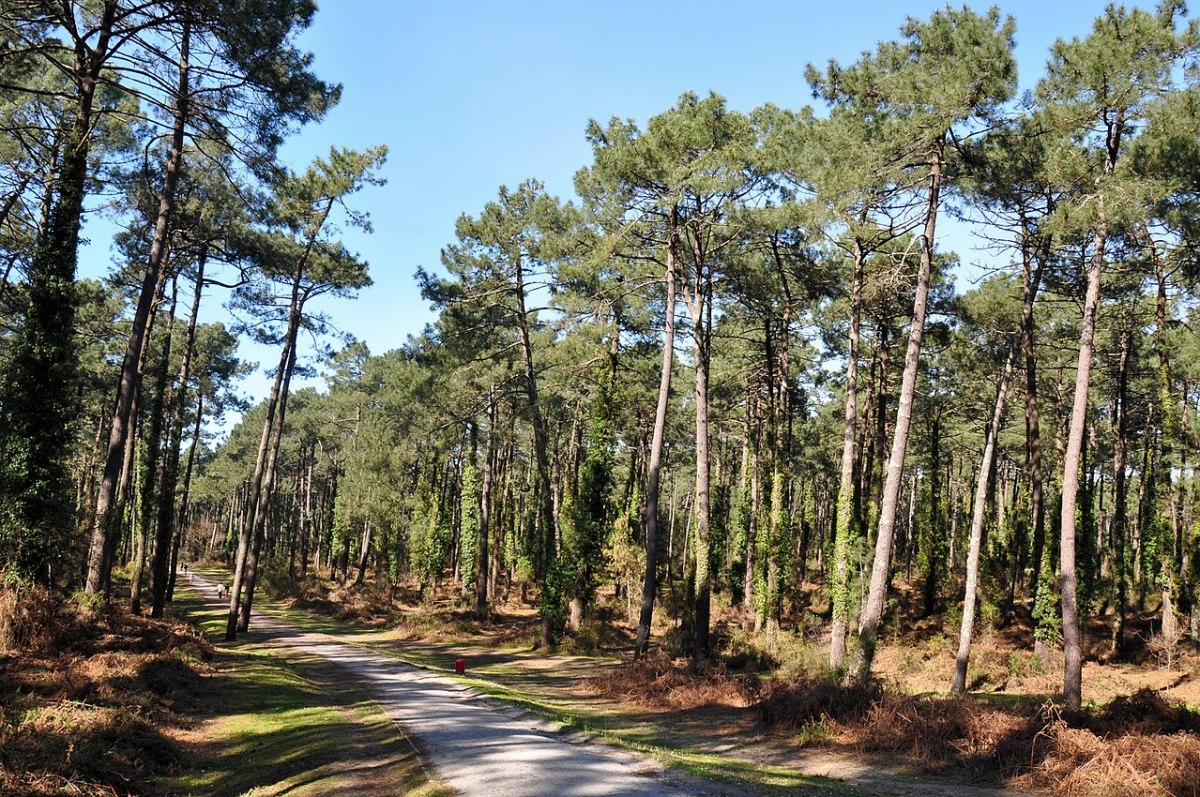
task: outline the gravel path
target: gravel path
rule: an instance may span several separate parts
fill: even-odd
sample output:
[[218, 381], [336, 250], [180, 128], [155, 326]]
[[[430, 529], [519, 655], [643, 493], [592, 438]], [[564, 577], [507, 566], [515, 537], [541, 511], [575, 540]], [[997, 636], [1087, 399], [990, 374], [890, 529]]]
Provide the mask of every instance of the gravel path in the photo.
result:
[[[418, 741], [423, 756], [449, 786], [460, 794], [493, 797], [661, 797], [691, 795], [742, 797], [743, 793], [731, 787], [685, 780], [651, 759], [634, 755], [591, 740], [581, 734], [564, 730], [479, 694], [453, 680], [377, 654], [367, 652], [324, 634], [309, 632], [269, 616], [255, 614], [251, 629], [281, 643], [324, 658], [346, 669], [389, 716]], [[207, 598], [216, 602], [217, 587], [194, 573], [186, 582]]]

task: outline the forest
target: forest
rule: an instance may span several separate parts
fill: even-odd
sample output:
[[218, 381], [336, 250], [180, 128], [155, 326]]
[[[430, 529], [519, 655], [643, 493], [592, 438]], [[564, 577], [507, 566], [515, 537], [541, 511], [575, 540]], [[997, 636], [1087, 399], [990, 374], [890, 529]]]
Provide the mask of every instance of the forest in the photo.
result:
[[[1200, 634], [1200, 88], [1200, 28], [1177, 0], [1149, 9], [1109, 6], [1084, 37], [1057, 41], [1031, 91], [1019, 92], [1012, 17], [950, 5], [845, 62], [811, 63], [803, 76], [815, 104], [733, 110], [719, 93], [688, 93], [650, 119], [591, 120], [584, 134], [592, 152], [563, 199], [532, 178], [461, 214], [436, 266], [415, 269], [415, 289], [438, 315], [402, 347], [379, 354], [338, 334], [316, 298], [370, 290], [369, 265], [342, 242], [347, 228], [372, 228], [355, 195], [379, 184], [388, 147], [330, 150], [298, 173], [280, 163], [279, 146], [338, 102], [341, 87], [323, 82], [294, 40], [316, 11], [310, 0], [10, 1], [0, 11], [0, 598], [0, 649], [32, 644], [29, 605], [54, 600], [169, 615], [181, 564], [201, 562], [229, 575], [225, 641], [248, 632], [257, 595], [370, 596], [390, 607], [435, 606], [480, 623], [525, 617], [527, 650], [615, 650], [631, 661], [665, 655], [695, 674], [753, 650], [768, 670], [787, 646], [805, 645], [814, 674], [849, 688], [878, 678], [878, 658], [915, 629], [936, 629], [952, 651], [936, 691], [957, 698], [979, 689], [971, 646], [1000, 633], [1057, 682], [1053, 697], [1068, 713], [1088, 706], [1085, 662], [1193, 668]], [[84, 207], [100, 196], [115, 230], [111, 275], [102, 281], [77, 277]], [[270, 347], [269, 393], [254, 404], [239, 396], [240, 339]]]

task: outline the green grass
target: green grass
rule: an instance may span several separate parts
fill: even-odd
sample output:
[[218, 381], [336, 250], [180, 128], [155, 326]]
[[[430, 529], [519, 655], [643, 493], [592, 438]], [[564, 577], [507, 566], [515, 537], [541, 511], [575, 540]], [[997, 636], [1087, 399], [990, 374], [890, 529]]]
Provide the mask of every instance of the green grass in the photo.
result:
[[[323, 660], [281, 652], [249, 633], [233, 644], [218, 644], [220, 671], [206, 680], [206, 712], [198, 719], [195, 766], [170, 778], [161, 786], [169, 794], [317, 796], [332, 793], [376, 794], [449, 795], [445, 787], [430, 782], [415, 750], [380, 709]], [[185, 588], [178, 595], [173, 609], [196, 623], [210, 638], [224, 631], [224, 614]]]

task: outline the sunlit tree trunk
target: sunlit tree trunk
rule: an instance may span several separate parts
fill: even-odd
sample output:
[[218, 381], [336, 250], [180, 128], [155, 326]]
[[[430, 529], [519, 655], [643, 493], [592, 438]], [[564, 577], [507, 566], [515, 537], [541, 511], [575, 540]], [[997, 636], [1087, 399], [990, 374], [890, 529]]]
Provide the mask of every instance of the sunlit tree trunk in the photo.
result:
[[942, 178], [942, 167], [945, 141], [939, 138], [930, 161], [929, 189], [912, 318], [899, 397], [891, 454], [888, 463], [880, 514], [870, 585], [859, 631], [860, 657], [856, 675], [860, 681], [869, 677], [884, 606], [885, 593], [894, 539], [894, 530], [916, 385], [932, 269], [933, 249]]
[[1060, 571], [1064, 651], [1064, 700], [1069, 710], [1078, 710], [1081, 705], [1082, 646], [1077, 603], [1076, 546], [1076, 519], [1083, 440], [1085, 429], [1096, 319], [1107, 230], [1106, 225], [1097, 226], [1087, 273], [1087, 285], [1080, 338], [1076, 381], [1064, 462], [1061, 514]]
[[1128, 592], [1127, 516], [1127, 454], [1128, 384], [1129, 366], [1132, 350], [1132, 334], [1133, 330], [1131, 313], [1128, 306], [1123, 313], [1120, 340], [1120, 351], [1117, 375], [1117, 390], [1114, 399], [1111, 420], [1113, 443], [1113, 469], [1114, 503], [1111, 536], [1113, 544], [1115, 595], [1111, 648], [1114, 655], [1120, 656], [1124, 650]]

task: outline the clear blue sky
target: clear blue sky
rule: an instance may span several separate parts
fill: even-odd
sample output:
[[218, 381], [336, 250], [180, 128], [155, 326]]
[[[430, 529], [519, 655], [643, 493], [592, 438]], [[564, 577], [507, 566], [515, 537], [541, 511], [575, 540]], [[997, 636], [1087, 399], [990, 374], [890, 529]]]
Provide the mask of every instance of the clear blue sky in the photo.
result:
[[[572, 175], [591, 158], [583, 130], [590, 118], [630, 117], [640, 122], [672, 106], [682, 91], [719, 92], [734, 109], [746, 111], [767, 102], [794, 108], [812, 101], [802, 74], [807, 63], [850, 62], [881, 40], [896, 38], [906, 15], [924, 18], [945, 2], [855, 2], [678, 1], [416, 2], [409, 0], [326, 0], [300, 44], [315, 53], [315, 70], [323, 79], [344, 84], [342, 101], [321, 124], [308, 127], [285, 148], [285, 158], [297, 171], [332, 144], [362, 148], [385, 142], [390, 148], [385, 187], [367, 189], [353, 200], [356, 207], [370, 211], [376, 229], [372, 235], [347, 234], [347, 244], [369, 261], [375, 284], [353, 301], [328, 301], [322, 306], [340, 328], [367, 342], [374, 354], [395, 348], [433, 318], [412, 279], [416, 266], [437, 267], [441, 247], [452, 241], [454, 222], [462, 212], [477, 213], [503, 183], [512, 186], [529, 177], [542, 179], [550, 192], [565, 198], [572, 196]], [[1042, 72], [1050, 44], [1058, 37], [1084, 36], [1106, 3], [1099, 0], [1022, 0], [999, 5], [1015, 17], [1022, 87], [1031, 87]], [[262, 371], [244, 386], [257, 399], [267, 391]], [[270, 363], [276, 355], [243, 345], [242, 356]]]

